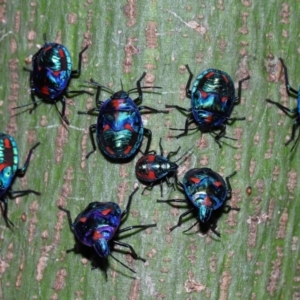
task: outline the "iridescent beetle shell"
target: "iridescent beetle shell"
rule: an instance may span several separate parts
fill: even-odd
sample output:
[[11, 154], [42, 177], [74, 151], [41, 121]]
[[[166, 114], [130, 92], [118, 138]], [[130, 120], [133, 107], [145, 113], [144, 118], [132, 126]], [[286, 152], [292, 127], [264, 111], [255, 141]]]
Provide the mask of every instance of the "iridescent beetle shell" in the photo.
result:
[[137, 255], [137, 254], [131, 245], [118, 240], [120, 233], [135, 229], [144, 229], [152, 227], [156, 227], [156, 224], [140, 225], [134, 225], [124, 228], [120, 228], [120, 226], [125, 219], [129, 212], [132, 199], [138, 188], [136, 188], [129, 197], [125, 210], [122, 213], [119, 205], [113, 202], [91, 202], [78, 216], [73, 223], [72, 220], [70, 211], [60, 206], [58, 208], [66, 213], [67, 213], [70, 227], [79, 242], [89, 247], [93, 247], [100, 258], [106, 258], [110, 256], [114, 259], [133, 272], [136, 272], [130, 268], [113, 256], [111, 252], [113, 243], [114, 244], [131, 249], [131, 254], [134, 259], [139, 259], [145, 262], [146, 260]]
[[61, 44], [53, 43], [47, 43], [47, 41], [32, 58], [32, 83], [34, 87], [34, 91], [37, 95], [45, 100], [53, 101], [59, 97], [61, 97], [68, 85], [71, 78], [72, 72], [72, 62], [70, 54], [67, 48]]
[[117, 231], [121, 221], [121, 210], [117, 203], [111, 202], [92, 202], [78, 215], [73, 224], [74, 232], [79, 241], [86, 245], [90, 247], [94, 247], [97, 253], [101, 257], [107, 257], [110, 253], [110, 249], [108, 245], [108, 241], [112, 239]]
[[[82, 54], [89, 47], [87, 46], [79, 53], [78, 62], [78, 70], [72, 70], [72, 62], [70, 54], [68, 50], [64, 45], [56, 43], [48, 43], [44, 34], [45, 44], [40, 48], [38, 52], [33, 55], [32, 60], [32, 70], [25, 68], [23, 69], [30, 72], [31, 100], [32, 98], [33, 108], [29, 110], [30, 114], [37, 106], [36, 96], [40, 97], [43, 101], [52, 104], [56, 104], [59, 100], [62, 104], [62, 112], [58, 111], [62, 119], [69, 125], [69, 122], [65, 115], [65, 106], [66, 104], [64, 96], [72, 97], [71, 93], [75, 96], [83, 93], [92, 94], [87, 91], [81, 90], [73, 91], [69, 91], [68, 88], [71, 78], [80, 76], [81, 70]], [[29, 106], [26, 104], [14, 108], [14, 109]]]
[[136, 173], [136, 178], [143, 182], [150, 183], [155, 182], [165, 177], [169, 174], [177, 171], [178, 165], [170, 161], [166, 157], [151, 153], [143, 156], [137, 161], [135, 169]]
[[[184, 192], [189, 201], [194, 206], [180, 215], [177, 225], [170, 228], [171, 231], [177, 227], [181, 226], [183, 218], [184, 217], [196, 210], [197, 212], [198, 218], [197, 222], [184, 232], [189, 230], [198, 223], [207, 224], [216, 235], [221, 236], [215, 229], [215, 223], [211, 221], [212, 212], [222, 208], [224, 212], [226, 207], [228, 212], [231, 210], [239, 210], [239, 208], [229, 206], [224, 203], [232, 197], [232, 191], [229, 178], [236, 174], [235, 172], [225, 178], [225, 181], [219, 174], [208, 168], [195, 168], [188, 171], [184, 176], [182, 183], [177, 180], [178, 184]], [[186, 203], [186, 199], [169, 199], [167, 200], [157, 200], [157, 202], [177, 203], [182, 202]]]
[[234, 84], [230, 76], [226, 72], [215, 69], [208, 69], [198, 75], [192, 86], [191, 93], [191, 110], [194, 118], [200, 130], [204, 132], [210, 131], [215, 129], [225, 122], [232, 112], [235, 100], [235, 91]]
[[[90, 126], [89, 129], [93, 150], [88, 153], [86, 157], [87, 158], [94, 152], [96, 151], [96, 145], [94, 139], [94, 133], [96, 133], [97, 142], [100, 149], [109, 160], [116, 161], [128, 161], [136, 154], [142, 143], [144, 134], [148, 136], [148, 140], [145, 153], [148, 153], [152, 137], [152, 132], [143, 126], [143, 122], [141, 116], [141, 110], [146, 109], [150, 112], [155, 113], [161, 112], [164, 113], [168, 113], [168, 111], [160, 111], [147, 106], [139, 106], [143, 99], [143, 94], [142, 89], [147, 87], [141, 87], [141, 81], [146, 75], [145, 71], [136, 83], [137, 87], [132, 89], [127, 92], [121, 90], [115, 93], [106, 87], [103, 87], [91, 79], [90, 83], [97, 87], [96, 100], [96, 107], [86, 112], [78, 112], [81, 114], [92, 114], [98, 111], [98, 116], [97, 123]], [[101, 90], [102, 88], [112, 94], [112, 96], [104, 102], [99, 99]], [[138, 97], [135, 99], [130, 99], [129, 94], [134, 91], [138, 92]], [[161, 88], [159, 87], [151, 87], [154, 88]]]
[[162, 185], [162, 180], [165, 179], [170, 187], [175, 185], [169, 182], [168, 176], [172, 176], [175, 177], [179, 166], [178, 166], [177, 162], [187, 153], [185, 153], [174, 162], [170, 161], [170, 157], [177, 154], [181, 147], [180, 147], [175, 151], [169, 152], [167, 156], [163, 156], [164, 151], [161, 142], [162, 139], [160, 139], [159, 146], [161, 155], [157, 154], [154, 150], [147, 153], [142, 156], [137, 162], [135, 166], [135, 171], [137, 179], [148, 186], [144, 187], [143, 194], [146, 189], [152, 189], [153, 185], [158, 182], [160, 183], [161, 191], [161, 195], [163, 194]]
[[138, 107], [125, 91], [121, 91], [112, 95], [112, 97], [104, 102], [101, 106], [99, 112], [96, 129], [96, 136], [99, 147], [106, 155], [112, 159], [127, 159], [136, 153], [142, 143], [144, 132], [143, 122]]
[[11, 185], [18, 169], [19, 161], [19, 154], [16, 142], [13, 137], [7, 134], [0, 133], [0, 199], [4, 196]]
[[216, 210], [222, 206], [227, 199], [228, 194], [228, 190], [225, 182], [223, 178], [217, 173], [208, 168], [195, 168], [190, 170], [184, 175], [182, 183], [186, 194], [188, 198], [192, 203], [199, 211], [198, 212], [199, 220], [204, 223], [210, 219], [212, 211]]
[[13, 224], [8, 218], [7, 214], [8, 210], [8, 195], [13, 196], [11, 195], [19, 194], [19, 196], [25, 195], [29, 193], [33, 193], [40, 196], [40, 193], [33, 190], [13, 191], [11, 189], [13, 182], [16, 177], [22, 177], [26, 172], [30, 162], [30, 158], [34, 149], [40, 144], [38, 143], [30, 149], [29, 153], [23, 167], [19, 169], [19, 153], [16, 141], [13, 137], [7, 134], [0, 132], [0, 202], [2, 202], [4, 207], [1, 206], [2, 215], [8, 227]]
[[187, 134], [189, 125], [193, 122], [197, 125], [200, 131], [204, 133], [208, 132], [213, 134], [216, 130], [220, 130], [220, 132], [215, 134], [215, 140], [221, 148], [220, 139], [225, 136], [226, 126], [227, 121], [243, 120], [246, 118], [230, 118], [234, 105], [236, 105], [240, 102], [242, 82], [250, 78], [249, 76], [239, 81], [238, 96], [235, 96], [235, 91], [234, 84], [230, 76], [226, 72], [216, 69], [208, 69], [199, 74], [193, 84], [190, 91], [190, 86], [193, 76], [193, 74], [187, 64], [186, 67], [189, 73], [189, 78], [186, 87], [186, 96], [191, 99], [191, 108], [187, 109], [176, 105], [166, 105], [166, 107], [172, 108], [176, 108], [182, 111], [189, 112], [190, 116], [186, 119], [185, 128], [181, 129], [171, 128], [171, 130], [183, 130], [184, 132], [174, 137], [180, 137]]

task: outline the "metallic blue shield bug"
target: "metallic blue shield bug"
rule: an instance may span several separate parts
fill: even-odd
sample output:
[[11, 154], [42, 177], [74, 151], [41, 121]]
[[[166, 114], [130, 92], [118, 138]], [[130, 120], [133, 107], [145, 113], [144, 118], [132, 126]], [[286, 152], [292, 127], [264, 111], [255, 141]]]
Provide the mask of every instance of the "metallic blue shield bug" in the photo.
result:
[[[179, 185], [184, 192], [190, 202], [193, 206], [192, 208], [180, 215], [177, 225], [174, 226], [170, 229], [171, 231], [177, 227], [181, 226], [183, 217], [197, 210], [198, 221], [185, 231], [189, 230], [199, 222], [203, 224], [208, 223], [210, 220], [213, 212], [221, 208], [227, 208], [227, 212], [232, 209], [239, 210], [239, 208], [234, 208], [224, 203], [228, 200], [231, 199], [232, 191], [229, 179], [237, 173], [235, 172], [225, 178], [225, 181], [219, 174], [208, 168], [195, 168], [190, 170], [184, 175], [182, 183], [178, 182]], [[170, 199], [168, 200], [158, 200], [158, 202], [186, 202], [186, 199]], [[216, 235], [220, 236], [220, 235], [211, 224], [210, 223], [210, 228]]]
[[[288, 108], [277, 102], [275, 102], [269, 99], [266, 99], [267, 102], [275, 105], [287, 115], [291, 114], [293, 118], [294, 117], [295, 117], [295, 121], [293, 122], [291, 138], [290, 136], [289, 140], [284, 144], [286, 145], [290, 144], [295, 138], [296, 131], [297, 129], [300, 125], [300, 87], [298, 91], [292, 88], [289, 83], [288, 77], [287, 68], [282, 58], [279, 58], [284, 70], [284, 76], [287, 93], [292, 96], [297, 98], [297, 104], [296, 108], [292, 109]], [[292, 151], [295, 147], [300, 137], [300, 130], [297, 138], [291, 150]]]
[[151, 190], [154, 184], [158, 182], [160, 183], [161, 192], [161, 196], [163, 196], [162, 180], [166, 180], [168, 185], [174, 187], [174, 184], [170, 182], [168, 176], [175, 177], [178, 167], [177, 162], [187, 153], [185, 153], [179, 158], [175, 162], [170, 161], [170, 157], [177, 154], [181, 147], [180, 147], [175, 151], [169, 152], [167, 156], [163, 156], [163, 148], [161, 142], [161, 138], [159, 144], [161, 154], [159, 156], [154, 150], [147, 153], [140, 158], [137, 162], [135, 168], [136, 176], [138, 180], [147, 185], [143, 191], [144, 194], [145, 189]]
[[[38, 103], [36, 100], [35, 96], [37, 96], [47, 103], [56, 104], [59, 100], [62, 104], [62, 112], [58, 111], [62, 119], [69, 125], [69, 122], [65, 115], [65, 106], [66, 104], [64, 96], [71, 97], [69, 93], [76, 94], [72, 96], [84, 93], [90, 94], [89, 92], [81, 90], [73, 91], [69, 91], [68, 88], [71, 78], [75, 77], [78, 78], [81, 72], [82, 54], [87, 50], [88, 46], [87, 46], [79, 53], [78, 62], [78, 70], [72, 70], [72, 62], [70, 54], [67, 48], [63, 45], [55, 43], [48, 43], [44, 34], [45, 44], [41, 47], [37, 53], [32, 56], [32, 70], [25, 68], [23, 69], [31, 73], [30, 74], [31, 98], [33, 103], [33, 108], [29, 110], [30, 114], [36, 108]], [[29, 104], [16, 107], [14, 109], [27, 106]]]
[[25, 195], [29, 193], [33, 193], [40, 196], [40, 193], [33, 190], [12, 191], [11, 188], [15, 178], [24, 176], [29, 165], [31, 156], [33, 151], [39, 144], [38, 143], [30, 149], [29, 153], [23, 167], [19, 169], [19, 153], [16, 142], [13, 137], [9, 135], [4, 133], [0, 133], [0, 202], [3, 202], [3, 205], [0, 205], [3, 217], [6, 223], [7, 227], [14, 226], [14, 225], [9, 219], [7, 214], [8, 212], [8, 200], [7, 196], [11, 197], [14, 195], [21, 196]]
[[[195, 122], [200, 132], [214, 134], [214, 139], [221, 148], [220, 138], [225, 137], [226, 125], [230, 120], [232, 124], [235, 120], [243, 120], [246, 118], [230, 118], [234, 106], [240, 103], [242, 82], [250, 78], [250, 75], [239, 81], [238, 96], [235, 96], [235, 91], [234, 84], [230, 76], [226, 72], [215, 69], [208, 69], [199, 74], [193, 84], [190, 91], [190, 87], [193, 76], [193, 74], [187, 64], [186, 67], [189, 73], [189, 78], [186, 85], [186, 96], [191, 99], [191, 108], [187, 109], [176, 105], [166, 105], [167, 108], [175, 108], [180, 111], [190, 113], [186, 120], [184, 129], [170, 128], [172, 130], [183, 130], [184, 132], [174, 137], [178, 138], [188, 134], [190, 124]], [[216, 129], [220, 132], [215, 133]]]
[[[119, 161], [130, 160], [137, 152], [141, 145], [144, 135], [148, 135], [148, 141], [145, 152], [148, 153], [152, 137], [152, 132], [143, 126], [143, 124], [140, 111], [146, 108], [148, 113], [168, 113], [168, 111], [162, 111], [146, 106], [137, 106], [143, 101], [143, 94], [142, 89], [147, 87], [141, 87], [141, 82], [147, 73], [144, 73], [137, 81], [137, 87], [132, 89], [127, 92], [121, 90], [115, 93], [106, 87], [104, 87], [92, 80], [89, 82], [97, 87], [96, 100], [96, 105], [97, 107], [85, 112], [77, 112], [80, 114], [92, 114], [96, 112], [98, 113], [98, 117], [97, 124], [90, 125], [89, 129], [93, 150], [88, 153], [86, 157], [88, 158], [92, 153], [96, 151], [96, 146], [94, 138], [94, 133], [96, 133], [97, 142], [99, 147], [106, 157], [112, 161], [119, 160]], [[104, 102], [99, 99], [101, 90], [101, 88], [113, 94], [112, 96]], [[134, 100], [129, 97], [129, 93], [137, 91], [138, 97]]]
[[137, 255], [137, 254], [131, 245], [120, 241], [121, 237], [118, 237], [120, 233], [134, 229], [144, 229], [152, 227], [156, 227], [156, 224], [140, 225], [135, 225], [120, 229], [119, 227], [126, 218], [129, 212], [131, 203], [133, 196], [138, 189], [137, 187], [129, 197], [127, 205], [124, 211], [122, 212], [118, 204], [111, 202], [92, 202], [77, 216], [74, 222], [72, 222], [70, 211], [60, 206], [57, 208], [67, 213], [69, 224], [71, 229], [74, 233], [78, 241], [86, 246], [94, 248], [99, 257], [106, 258], [110, 255], [114, 259], [130, 270], [135, 273], [136, 272], [124, 264], [114, 257], [111, 253], [113, 244], [128, 248], [130, 249], [132, 257], [135, 259], [139, 259], [145, 262], [146, 260]]

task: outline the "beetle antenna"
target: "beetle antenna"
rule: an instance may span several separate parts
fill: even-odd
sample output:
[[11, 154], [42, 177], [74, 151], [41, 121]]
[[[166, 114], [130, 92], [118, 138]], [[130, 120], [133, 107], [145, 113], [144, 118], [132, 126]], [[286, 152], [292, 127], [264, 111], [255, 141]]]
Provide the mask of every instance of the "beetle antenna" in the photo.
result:
[[[163, 87], [155, 86], [143, 86], [145, 87], [141, 87], [141, 89], [154, 88], [162, 89], [161, 88]], [[129, 94], [132, 92], [134, 92], [138, 90], [138, 88], [133, 88], [128, 91], [126, 92]]]
[[[14, 107], [11, 109], [17, 109], [25, 107], [32, 105], [35, 105], [31, 102], [20, 106]], [[40, 99], [39, 100], [35, 102], [37, 104], [43, 101]]]
[[121, 90], [123, 91], [124, 90], [122, 82], [122, 80], [120, 80], [121, 86]]
[[100, 89], [102, 89], [112, 94], [114, 94], [114, 91], [113, 91], [109, 88], [105, 86], [101, 85], [95, 81], [91, 78], [90, 81], [82, 81], [84, 82], [92, 85], [98, 87], [98, 86], [102, 88]]
[[109, 255], [115, 260], [126, 268], [130, 270], [131, 272], [136, 273], [134, 270], [127, 266], [115, 257], [110, 253]]
[[195, 223], [190, 227], [186, 230], [182, 232], [184, 233], [188, 231], [198, 224], [199, 222], [199, 221], [198, 219], [196, 223]]
[[[175, 161], [173, 162], [176, 163], [182, 159], [187, 153], [193, 149], [193, 147], [192, 147], [185, 152]], [[188, 156], [191, 156], [189, 155], [193, 153], [191, 153], [186, 157], [185, 156], [185, 160]]]

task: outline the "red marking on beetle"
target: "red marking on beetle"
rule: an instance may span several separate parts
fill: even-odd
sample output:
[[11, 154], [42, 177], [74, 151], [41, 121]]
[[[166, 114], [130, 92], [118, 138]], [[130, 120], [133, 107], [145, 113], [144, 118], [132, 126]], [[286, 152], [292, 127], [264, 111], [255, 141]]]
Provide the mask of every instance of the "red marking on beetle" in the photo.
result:
[[102, 239], [102, 234], [100, 232], [96, 231], [94, 231], [92, 238], [95, 242], [96, 241], [100, 239], [101, 237]]
[[204, 200], [201, 204], [207, 206], [212, 206], [212, 203], [209, 197], [207, 195]]
[[47, 95], [51, 94], [49, 92], [49, 90], [47, 86], [43, 86], [40, 91], [41, 93], [42, 94]]
[[202, 90], [200, 91], [202, 96], [205, 98], [208, 96], [208, 92], [207, 94], [206, 92]]
[[225, 96], [221, 98], [221, 102], [223, 102], [223, 103], [227, 101], [228, 97], [226, 96]]
[[115, 100], [111, 100], [111, 104], [117, 111], [120, 107], [120, 106], [124, 101], [121, 99], [113, 99]]
[[205, 77], [208, 78], [212, 77], [214, 74], [214, 72], [211, 72], [207, 74], [206, 73]]
[[218, 187], [222, 186], [222, 183], [217, 181], [216, 182], [215, 180], [214, 185]]
[[2, 172], [2, 170], [6, 168], [6, 167], [10, 165], [7, 163], [3, 163], [1, 164], [0, 165], [0, 172]]
[[48, 52], [47, 51], [52, 49], [52, 46], [47, 46], [49, 47], [44, 48], [44, 52]]
[[100, 212], [104, 215], [106, 215], [110, 213], [111, 211], [111, 209], [109, 208], [107, 209], [106, 209]]
[[59, 55], [61, 58], [65, 58], [65, 53], [61, 47], [59, 50]]
[[133, 129], [131, 125], [127, 123], [128, 124], [125, 124], [124, 128], [128, 130], [133, 131]]
[[152, 180], [153, 182], [156, 178], [157, 179], [155, 172], [150, 170], [147, 174], [147, 176], [145, 176], [145, 179]]
[[4, 142], [4, 147], [7, 148], [11, 148], [11, 144], [9, 139], [5, 138], [3, 142]]
[[147, 155], [147, 160], [150, 162], [154, 162], [156, 157], [156, 155]]
[[103, 129], [103, 133], [104, 132], [110, 129], [110, 126], [107, 124], [106, 124]]
[[205, 117], [205, 121], [208, 123], [212, 122], [213, 118], [212, 119], [212, 115], [209, 115], [206, 119]]
[[200, 178], [192, 177], [191, 176], [190, 181], [192, 181], [192, 182], [197, 184], [200, 183], [201, 179]]
[[87, 218], [85, 217], [81, 217], [79, 220], [79, 222], [84, 223], [86, 222]]
[[114, 150], [112, 150], [108, 147], [106, 147], [106, 151], [110, 153], [112, 155], [116, 154], [112, 151]]
[[54, 71], [51, 73], [55, 76], [57, 76], [62, 72], [60, 71]]
[[124, 152], [124, 154], [127, 154], [131, 151], [132, 147], [133, 146], [127, 146], [127, 147]]
[[230, 82], [228, 81], [230, 80], [226, 77], [228, 76], [223, 75], [222, 76], [226, 83]]

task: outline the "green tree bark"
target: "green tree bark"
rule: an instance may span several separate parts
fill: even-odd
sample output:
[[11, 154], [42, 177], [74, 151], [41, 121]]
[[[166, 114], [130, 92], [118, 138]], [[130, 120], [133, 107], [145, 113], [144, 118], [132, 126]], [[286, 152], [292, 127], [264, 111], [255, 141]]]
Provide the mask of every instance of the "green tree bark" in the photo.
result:
[[[294, 109], [297, 101], [286, 94], [279, 57], [283, 58], [288, 68], [290, 83], [295, 89], [299, 83], [299, 1], [207, 1], [91, 1], [33, 1], [1, 0], [0, 5], [0, 52], [1, 66], [0, 97], [1, 131], [13, 135], [18, 143], [22, 162], [30, 147], [38, 140], [41, 144], [34, 153], [29, 170], [24, 179], [15, 181], [14, 189], [35, 189], [43, 194], [39, 197], [31, 195], [9, 202], [9, 217], [15, 224], [13, 231], [6, 228], [3, 218], [0, 219], [0, 299], [251, 299], [300, 299], [300, 270], [298, 213], [300, 209], [298, 175], [300, 169], [297, 157], [299, 146], [292, 152], [283, 144], [291, 133], [292, 119], [264, 101], [268, 97]], [[84, 95], [68, 100], [67, 113], [71, 126], [67, 127], [61, 122], [54, 106], [41, 104], [31, 115], [11, 108], [30, 102], [28, 75], [23, 69], [27, 57], [35, 53], [43, 42], [43, 32], [48, 40], [61, 42], [68, 48], [76, 66], [78, 52], [88, 44], [80, 79], [71, 81], [71, 88], [77, 88], [91, 78], [114, 90], [120, 90], [120, 79], [126, 91], [134, 87], [137, 79], [146, 70], [145, 85], [162, 86], [162, 93], [145, 93], [144, 104], [163, 110], [166, 104], [177, 104], [189, 108], [190, 102], [185, 96], [185, 86], [188, 76], [184, 65], [188, 63], [195, 75], [208, 68], [218, 68], [230, 74], [235, 82], [249, 74], [252, 78], [243, 85], [242, 103], [234, 109], [232, 116], [247, 118], [227, 127], [227, 135], [238, 140], [224, 140], [223, 149], [219, 148], [210, 135], [197, 132], [176, 140], [169, 138], [172, 132], [167, 127], [184, 127], [185, 116], [174, 110], [169, 115], [153, 114], [144, 116], [145, 126], [152, 129], [154, 137], [151, 148], [158, 150], [159, 137], [163, 137], [164, 150], [171, 151], [181, 146], [183, 152], [194, 145], [192, 156], [180, 167], [179, 178], [191, 167], [207, 166], [224, 175], [238, 171], [232, 181], [233, 193], [232, 206], [240, 206], [240, 211], [222, 215], [218, 223], [218, 229], [223, 236], [219, 239], [211, 231], [203, 235], [196, 226], [188, 235], [181, 232], [195, 222], [191, 217], [171, 234], [168, 229], [176, 223], [179, 215], [186, 210], [155, 202], [160, 196], [159, 186], [145, 195], [134, 196], [131, 213], [126, 225], [157, 222], [156, 228], [128, 236], [124, 241], [130, 243], [147, 262], [135, 261], [128, 255], [114, 254], [137, 271], [136, 275], [109, 258], [108, 281], [101, 270], [91, 270], [91, 263], [78, 254], [64, 252], [74, 245], [74, 238], [68, 227], [66, 215], [57, 209], [57, 204], [69, 208], [74, 218], [91, 201], [116, 201], [123, 208], [136, 183], [134, 167], [137, 157], [131, 162], [123, 165], [108, 163], [98, 151], [87, 160], [83, 158], [91, 148], [88, 133], [88, 126], [96, 122], [96, 118], [77, 114], [77, 110], [85, 110], [94, 106], [94, 98]], [[164, 199], [183, 196], [177, 191], [169, 190], [165, 186]], [[252, 195], [246, 195], [245, 188], [252, 185]], [[103, 100], [110, 95], [103, 93]]]

